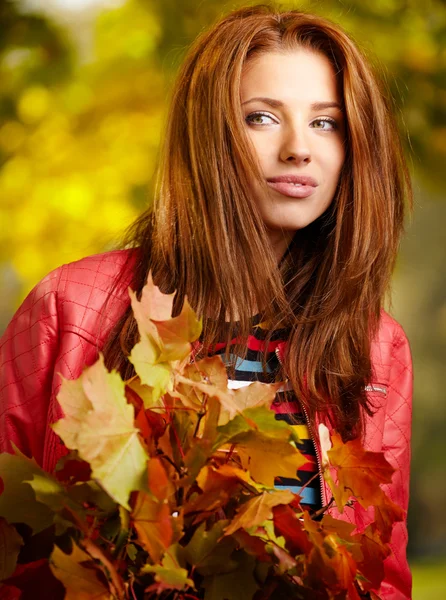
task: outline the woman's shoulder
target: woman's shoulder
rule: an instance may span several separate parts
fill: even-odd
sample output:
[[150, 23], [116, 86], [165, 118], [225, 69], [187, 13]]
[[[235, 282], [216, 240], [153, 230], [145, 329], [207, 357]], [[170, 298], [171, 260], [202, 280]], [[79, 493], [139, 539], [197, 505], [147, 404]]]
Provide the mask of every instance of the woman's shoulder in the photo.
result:
[[[71, 331], [91, 341], [97, 339], [98, 331], [105, 332], [118, 319], [129, 303], [128, 287], [131, 283], [133, 272], [134, 250], [115, 250], [88, 256], [60, 266], [50, 272], [34, 286], [13, 317], [5, 333], [4, 339], [23, 331], [32, 329], [38, 325], [54, 332]], [[108, 310], [104, 311], [106, 301]]]
[[388, 381], [391, 376], [391, 370], [399, 365], [402, 368], [411, 368], [411, 356], [410, 345], [406, 334], [401, 324], [392, 316], [382, 309], [378, 330], [372, 342], [371, 353], [372, 360], [375, 377], [383, 382]]
[[379, 343], [390, 343], [395, 344], [408, 343], [406, 334], [401, 324], [396, 319], [383, 309], [381, 314], [378, 331], [375, 341]]

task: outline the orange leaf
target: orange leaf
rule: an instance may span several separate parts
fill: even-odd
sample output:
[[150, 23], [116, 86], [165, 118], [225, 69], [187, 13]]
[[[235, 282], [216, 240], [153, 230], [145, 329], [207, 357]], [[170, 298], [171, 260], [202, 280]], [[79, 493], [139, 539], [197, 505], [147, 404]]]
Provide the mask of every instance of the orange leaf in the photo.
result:
[[378, 530], [380, 533], [382, 541], [387, 543], [390, 542], [393, 524], [397, 521], [402, 521], [405, 515], [405, 511], [401, 507], [390, 500], [383, 492], [382, 499], [379, 504], [376, 505], [374, 509], [375, 513], [375, 519], [374, 528]]
[[338, 509], [341, 513], [349, 497], [354, 495], [364, 508], [379, 504], [383, 497], [383, 492], [380, 487], [380, 483], [390, 483], [395, 470], [385, 458], [384, 453], [367, 451], [362, 447], [359, 440], [348, 441], [344, 444], [338, 434], [332, 434], [333, 448], [327, 452], [331, 466], [337, 468], [338, 485], [329, 482], [338, 505]]
[[273, 508], [273, 517], [276, 533], [283, 536], [286, 541], [286, 546], [294, 557], [300, 554], [308, 554], [313, 546], [308, 536], [303, 527], [302, 522], [297, 516], [290, 506], [284, 505], [280, 505]]
[[145, 492], [139, 492], [136, 501], [132, 516], [134, 522], [134, 526], [140, 541], [149, 554], [154, 563], [158, 563], [172, 542], [174, 533], [169, 504], [166, 502], [161, 503], [155, 500]]
[[391, 554], [390, 547], [382, 542], [378, 531], [374, 530], [373, 526], [369, 525], [362, 534], [358, 534], [354, 537], [360, 544], [363, 557], [358, 563], [358, 569], [370, 582], [361, 582], [362, 587], [367, 590], [374, 589], [378, 589], [384, 577], [384, 559]]
[[153, 458], [148, 461], [148, 483], [149, 491], [156, 497], [158, 501], [162, 502], [169, 499], [174, 494], [175, 490], [173, 483], [169, 478], [163, 465], [160, 459], [156, 458]]

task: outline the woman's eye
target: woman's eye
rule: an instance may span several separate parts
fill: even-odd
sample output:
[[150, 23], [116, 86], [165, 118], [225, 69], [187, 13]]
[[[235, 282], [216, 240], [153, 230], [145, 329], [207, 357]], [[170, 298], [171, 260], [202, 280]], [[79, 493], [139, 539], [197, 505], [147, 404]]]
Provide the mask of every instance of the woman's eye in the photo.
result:
[[268, 120], [269, 118], [271, 122], [274, 122], [271, 116], [266, 113], [257, 112], [253, 113], [252, 113], [245, 118], [246, 122], [256, 125], [260, 125], [269, 124], [261, 120], [267, 118]]
[[313, 121], [312, 124], [313, 125], [315, 129], [319, 129], [328, 131], [333, 129], [337, 129], [337, 124], [335, 120], [330, 118], [320, 118]]

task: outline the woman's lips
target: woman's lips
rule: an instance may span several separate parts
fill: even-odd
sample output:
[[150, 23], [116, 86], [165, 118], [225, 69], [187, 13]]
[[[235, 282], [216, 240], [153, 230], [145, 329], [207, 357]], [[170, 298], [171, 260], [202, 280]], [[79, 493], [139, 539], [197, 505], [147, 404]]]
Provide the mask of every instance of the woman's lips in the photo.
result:
[[269, 186], [283, 195], [290, 197], [297, 198], [305, 198], [311, 195], [316, 191], [316, 187], [311, 185], [298, 185], [290, 183], [284, 182], [275, 182], [267, 181]]

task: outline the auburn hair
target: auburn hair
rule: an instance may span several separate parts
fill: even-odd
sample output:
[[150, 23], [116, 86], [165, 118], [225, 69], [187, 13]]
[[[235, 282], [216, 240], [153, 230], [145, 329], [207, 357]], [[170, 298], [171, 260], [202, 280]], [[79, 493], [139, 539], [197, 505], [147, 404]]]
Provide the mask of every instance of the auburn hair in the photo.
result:
[[[203, 352], [224, 335], [227, 343], [236, 333], [240, 351], [248, 336], [255, 311], [260, 313], [270, 332], [285, 326], [289, 331], [284, 370], [312, 421], [316, 412], [325, 412], [345, 440], [362, 435], [364, 415], [374, 413], [364, 387], [373, 380], [370, 344], [378, 328], [382, 305], [389, 286], [402, 232], [406, 200], [412, 202], [411, 184], [393, 113], [391, 97], [356, 44], [340, 26], [324, 18], [296, 10], [276, 11], [273, 5], [262, 4], [234, 10], [201, 35], [191, 45], [175, 82], [158, 166], [153, 204], [128, 230], [122, 246], [135, 249], [128, 254], [134, 269], [132, 287], [139, 295], [151, 269], [155, 282], [166, 292], [176, 291], [174, 311], [180, 311], [185, 296], [204, 321]], [[243, 67], [253, 58], [267, 52], [287, 52], [300, 48], [322, 53], [331, 61], [341, 90], [346, 123], [346, 155], [335, 196], [325, 213], [304, 229], [297, 231], [282, 261], [277, 262], [251, 191], [253, 174], [267, 194], [268, 188], [244, 127], [244, 117], [240, 102], [240, 89]], [[107, 367], [117, 369], [125, 379], [135, 374], [127, 356], [139, 336], [130, 306], [111, 332], [103, 351]]]

